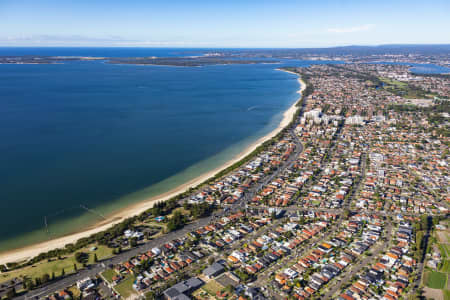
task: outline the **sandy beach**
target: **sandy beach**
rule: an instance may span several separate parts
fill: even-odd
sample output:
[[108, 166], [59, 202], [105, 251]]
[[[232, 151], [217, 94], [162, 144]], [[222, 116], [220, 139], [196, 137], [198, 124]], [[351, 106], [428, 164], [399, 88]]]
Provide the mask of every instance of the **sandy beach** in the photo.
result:
[[[283, 118], [278, 127], [265, 136], [260, 138], [255, 142], [248, 146], [246, 149], [224, 164], [185, 183], [165, 193], [145, 200], [139, 203], [135, 204], [109, 216], [106, 220], [92, 225], [83, 229], [79, 232], [51, 240], [21, 248], [0, 253], [0, 264], [11, 262], [22, 261], [33, 257], [43, 252], [47, 252], [56, 248], [63, 248], [66, 244], [75, 242], [79, 239], [105, 230], [129, 217], [137, 215], [151, 208], [156, 202], [167, 200], [175, 196], [201, 184], [214, 175], [241, 160], [255, 150], [259, 145], [272, 138], [276, 135], [291, 122], [297, 109], [296, 104], [298, 103], [298, 99], [290, 108], [283, 113]], [[299, 93], [303, 92], [307, 85], [299, 78], [300, 87]], [[284, 71], [297, 75], [295, 72]]]

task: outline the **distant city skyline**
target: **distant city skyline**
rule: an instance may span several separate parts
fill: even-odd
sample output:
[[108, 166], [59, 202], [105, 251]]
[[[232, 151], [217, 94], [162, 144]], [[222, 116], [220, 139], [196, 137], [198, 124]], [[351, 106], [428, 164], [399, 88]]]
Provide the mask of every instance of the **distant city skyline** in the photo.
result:
[[450, 44], [450, 1], [388, 1], [384, 0], [368, 3], [364, 1], [323, 1], [319, 3], [299, 1], [239, 1], [232, 0], [221, 2], [200, 0], [192, 1], [183, 1], [177, 0], [166, 3], [159, 1], [100, 1], [12, 0], [0, 0], [0, 46], [67, 46], [158, 47], [268, 47], [279, 48], [327, 47], [351, 45], [408, 44]]

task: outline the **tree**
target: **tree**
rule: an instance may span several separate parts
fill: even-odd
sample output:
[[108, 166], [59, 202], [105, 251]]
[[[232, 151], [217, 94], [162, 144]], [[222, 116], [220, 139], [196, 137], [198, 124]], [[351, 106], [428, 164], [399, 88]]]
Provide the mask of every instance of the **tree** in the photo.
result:
[[61, 272], [61, 277], [64, 277], [65, 275], [65, 269], [63, 268]]
[[41, 281], [43, 284], [49, 282], [50, 280], [50, 275], [46, 273], [42, 275]]
[[77, 270], [77, 266], [75, 262], [73, 266], [75, 273]]
[[190, 211], [193, 218], [198, 218], [210, 215], [213, 209], [213, 206], [205, 202], [206, 203], [204, 203], [193, 205], [190, 207]]
[[98, 258], [96, 252], [94, 255], [94, 262], [98, 262]]
[[89, 258], [89, 254], [84, 252], [79, 252], [75, 253], [75, 258], [76, 262], [80, 263], [81, 264], [87, 262]]
[[31, 279], [33, 278], [26, 277], [24, 281], [28, 284], [26, 284], [28, 289], [29, 290], [30, 290], [34, 288], [35, 284], [35, 282]]
[[175, 211], [173, 215], [169, 220], [167, 226], [168, 231], [172, 231], [176, 230], [180, 228], [185, 224], [185, 220], [184, 216], [181, 212], [177, 211]]
[[0, 272], [6, 272], [7, 271], [7, 267], [4, 265], [0, 265]]
[[23, 282], [23, 286], [24, 290], [29, 290], [30, 288], [30, 286], [29, 281], [25, 280]]

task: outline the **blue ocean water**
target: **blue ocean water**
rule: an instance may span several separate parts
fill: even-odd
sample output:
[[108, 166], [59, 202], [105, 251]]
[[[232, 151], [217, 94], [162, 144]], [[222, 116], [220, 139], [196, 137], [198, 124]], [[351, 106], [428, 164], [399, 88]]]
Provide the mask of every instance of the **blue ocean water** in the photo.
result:
[[[284, 111], [298, 99], [299, 84], [295, 75], [275, 70], [278, 65], [234, 65], [199, 67], [179, 67], [116, 65], [96, 61], [43, 65], [0, 65], [0, 197], [0, 210], [6, 212], [0, 220], [0, 249], [8, 249], [63, 235], [99, 220], [98, 215], [85, 212], [80, 205], [90, 208], [101, 214], [107, 214], [152, 195], [161, 193], [218, 166], [238, 153], [250, 143], [277, 127]], [[101, 56], [112, 55], [99, 50], [43, 49], [41, 55], [60, 55]], [[20, 51], [37, 55], [32, 49]], [[44, 226], [45, 221], [49, 224], [48, 233]], [[137, 55], [133, 50], [125, 56]], [[0, 55], [7, 55], [2, 48]]]

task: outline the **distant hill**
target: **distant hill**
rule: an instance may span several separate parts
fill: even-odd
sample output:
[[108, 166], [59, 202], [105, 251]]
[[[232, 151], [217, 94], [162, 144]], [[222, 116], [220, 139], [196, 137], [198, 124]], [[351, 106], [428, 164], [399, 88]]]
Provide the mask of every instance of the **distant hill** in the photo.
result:
[[388, 54], [393, 55], [418, 54], [421, 55], [449, 55], [450, 51], [450, 44], [437, 44], [433, 45], [411, 44], [385, 44], [387, 45], [369, 46], [358, 46], [360, 45], [343, 46], [324, 48], [288, 48], [284, 49], [280, 48], [250, 49], [231, 49], [220, 51], [220, 52], [232, 55], [238, 53], [241, 55], [256, 56], [264, 56], [277, 57], [288, 56], [292, 57], [308, 55], [316, 55], [339, 56], [348, 55], [357, 56], [380, 55]]

